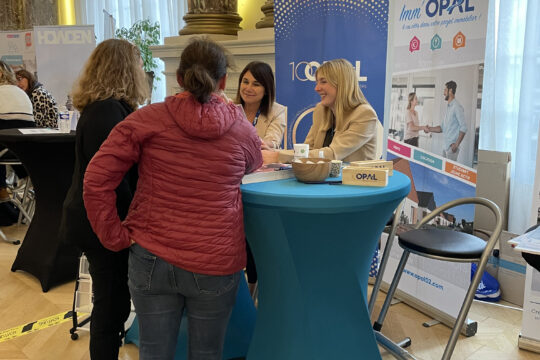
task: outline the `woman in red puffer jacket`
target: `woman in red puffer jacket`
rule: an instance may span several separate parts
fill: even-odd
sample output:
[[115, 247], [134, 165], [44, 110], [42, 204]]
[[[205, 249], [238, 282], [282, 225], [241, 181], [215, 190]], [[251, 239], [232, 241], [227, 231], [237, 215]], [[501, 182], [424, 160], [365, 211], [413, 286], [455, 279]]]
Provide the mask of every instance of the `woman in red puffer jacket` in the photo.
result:
[[[129, 286], [140, 326], [140, 357], [173, 358], [182, 314], [186, 310], [189, 325], [189, 359], [221, 359], [225, 330], [235, 300], [238, 283], [246, 262], [240, 185], [243, 175], [260, 167], [262, 163], [259, 138], [239, 107], [227, 101], [219, 95], [225, 87], [228, 60], [222, 47], [208, 39], [194, 39], [183, 51], [177, 74], [178, 83], [185, 91], [160, 103], [147, 106], [133, 113], [115, 127], [87, 168], [84, 181], [84, 199], [89, 221], [104, 247], [116, 251], [130, 247], [129, 270]], [[117, 214], [114, 191], [126, 172], [134, 163], [138, 164], [139, 178], [136, 191], [125, 221], [121, 222]]]

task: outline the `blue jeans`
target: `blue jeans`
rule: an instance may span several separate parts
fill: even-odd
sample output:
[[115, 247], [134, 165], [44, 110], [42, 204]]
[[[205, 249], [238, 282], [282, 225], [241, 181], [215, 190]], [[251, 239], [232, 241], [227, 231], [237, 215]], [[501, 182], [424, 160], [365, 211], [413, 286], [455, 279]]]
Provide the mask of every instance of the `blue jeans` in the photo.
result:
[[129, 266], [128, 274], [129, 278], [128, 284], [139, 323], [139, 355], [141, 360], [156, 359], [173, 360], [182, 315], [185, 309], [188, 321], [188, 360], [222, 360], [223, 346], [227, 326], [235, 300], [241, 272], [223, 276], [204, 275], [190, 272], [174, 266], [154, 255], [135, 243], [130, 247]]

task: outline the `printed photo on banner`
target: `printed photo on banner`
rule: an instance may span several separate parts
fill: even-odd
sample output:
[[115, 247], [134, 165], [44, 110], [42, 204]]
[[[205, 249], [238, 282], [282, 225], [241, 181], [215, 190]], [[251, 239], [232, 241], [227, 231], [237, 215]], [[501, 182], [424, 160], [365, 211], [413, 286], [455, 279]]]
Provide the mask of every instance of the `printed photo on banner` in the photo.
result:
[[415, 72], [403, 74], [394, 74], [392, 81], [390, 120], [388, 138], [423, 150], [432, 155], [453, 161], [470, 168], [476, 168], [480, 114], [481, 96], [483, 72], [483, 64], [472, 65]]

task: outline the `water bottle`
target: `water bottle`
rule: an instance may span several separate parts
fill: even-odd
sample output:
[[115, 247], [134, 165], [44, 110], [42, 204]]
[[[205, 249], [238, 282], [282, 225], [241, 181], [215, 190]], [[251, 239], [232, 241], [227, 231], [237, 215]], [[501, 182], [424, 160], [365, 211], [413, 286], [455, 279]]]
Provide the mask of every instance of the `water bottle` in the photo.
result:
[[69, 112], [65, 106], [61, 106], [59, 109], [58, 128], [59, 132], [64, 133], [69, 133], [70, 131], [71, 124], [70, 123], [70, 119]]

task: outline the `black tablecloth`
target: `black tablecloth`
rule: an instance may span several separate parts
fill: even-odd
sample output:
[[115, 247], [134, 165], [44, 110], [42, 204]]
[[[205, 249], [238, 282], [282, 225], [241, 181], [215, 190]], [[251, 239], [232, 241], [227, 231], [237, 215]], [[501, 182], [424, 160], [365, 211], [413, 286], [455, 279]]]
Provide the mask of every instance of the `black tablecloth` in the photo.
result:
[[28, 172], [34, 188], [36, 199], [35, 213], [12, 267], [12, 271], [23, 270], [39, 278], [43, 291], [47, 292], [50, 287], [75, 279], [78, 269], [78, 249], [60, 242], [57, 236], [62, 212], [63, 201], [70, 186], [75, 158], [74, 152], [75, 140], [75, 131], [68, 134], [23, 134], [17, 129], [0, 130], [0, 143], [16, 154]]

